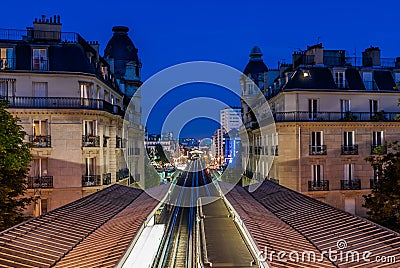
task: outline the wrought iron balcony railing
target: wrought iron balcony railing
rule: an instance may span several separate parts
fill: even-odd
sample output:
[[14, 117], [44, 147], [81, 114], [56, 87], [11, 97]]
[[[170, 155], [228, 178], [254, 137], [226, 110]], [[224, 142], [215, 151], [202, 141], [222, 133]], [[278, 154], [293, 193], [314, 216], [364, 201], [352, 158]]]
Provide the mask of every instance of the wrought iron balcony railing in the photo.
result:
[[[295, 111], [291, 112], [277, 112], [273, 114], [275, 122], [290, 122], [297, 121], [301, 122], [324, 121], [330, 121], [328, 122], [337, 121], [359, 121], [363, 122], [378, 121], [399, 121], [395, 119], [399, 112], [381, 112], [377, 113], [365, 112], [352, 112], [348, 113], [338, 112], [315, 112], [311, 113], [307, 111]], [[266, 118], [266, 117], [262, 120], [271, 121], [271, 118]]]
[[82, 187], [86, 187], [99, 186], [101, 185], [100, 175], [82, 175]]
[[82, 147], [100, 147], [100, 138], [99, 136], [91, 135], [83, 135], [82, 138]]
[[46, 39], [47, 40], [54, 40], [62, 42], [71, 43], [77, 43], [79, 34], [72, 32], [48, 31], [35, 30], [30, 28], [26, 30], [10, 29], [0, 29], [0, 40], [21, 41], [27, 41], [35, 39], [40, 40]]
[[30, 141], [33, 145], [33, 148], [51, 148], [51, 136], [49, 135], [29, 135], [29, 143]]
[[329, 180], [321, 180], [319, 181], [308, 181], [308, 191], [329, 191]]
[[9, 108], [23, 108], [56, 109], [77, 109], [100, 110], [105, 111], [114, 114], [124, 116], [124, 111], [118, 106], [112, 104], [104, 100], [98, 99], [79, 98], [67, 97], [17, 97], [7, 96], [9, 97], [2, 97], [9, 102]]
[[27, 182], [27, 187], [28, 189], [47, 188], [53, 188], [53, 176], [29, 176]]
[[358, 155], [358, 144], [353, 144], [355, 145], [342, 145], [341, 148], [341, 154], [344, 155]]
[[325, 145], [310, 145], [309, 148], [309, 155], [327, 155], [327, 146]]
[[353, 179], [351, 180], [341, 180], [341, 190], [360, 190], [361, 188], [361, 181], [358, 179]]
[[387, 146], [385, 145], [376, 145], [372, 144], [371, 147], [371, 153], [372, 155], [379, 154], [387, 154]]
[[103, 176], [103, 185], [110, 185], [111, 183], [111, 173], [104, 173]]
[[127, 168], [123, 168], [125, 169], [120, 169], [120, 170], [116, 172], [116, 180], [117, 182], [123, 179], [128, 178], [130, 173], [129, 174], [129, 169]]

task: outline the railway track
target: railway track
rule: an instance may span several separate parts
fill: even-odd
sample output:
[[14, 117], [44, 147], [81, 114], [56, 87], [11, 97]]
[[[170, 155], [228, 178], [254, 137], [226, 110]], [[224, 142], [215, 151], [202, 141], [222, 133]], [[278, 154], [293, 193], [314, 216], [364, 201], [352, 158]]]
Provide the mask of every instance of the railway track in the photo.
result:
[[216, 190], [210, 189], [209, 185], [212, 180], [208, 173], [205, 172], [204, 167], [205, 166], [201, 159], [197, 159], [189, 163], [186, 171], [174, 182], [176, 184], [171, 193], [170, 200], [174, 205], [171, 210], [170, 220], [159, 251], [155, 262], [152, 267], [157, 268], [165, 267], [178, 268], [190, 268], [195, 267], [196, 251], [195, 253], [196, 245], [195, 232], [196, 222], [195, 220], [197, 199], [201, 196], [209, 196], [212, 194], [217, 194]]

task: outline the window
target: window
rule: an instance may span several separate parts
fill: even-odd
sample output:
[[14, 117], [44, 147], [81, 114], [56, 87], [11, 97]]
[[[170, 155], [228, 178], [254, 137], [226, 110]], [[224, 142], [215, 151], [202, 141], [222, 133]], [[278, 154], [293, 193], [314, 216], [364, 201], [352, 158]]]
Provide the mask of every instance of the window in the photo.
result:
[[34, 120], [33, 123], [33, 134], [35, 137], [40, 136], [45, 136], [47, 135], [48, 121], [46, 120]]
[[355, 132], [353, 131], [349, 131], [351, 132], [344, 132], [344, 138], [343, 143], [344, 141], [343, 145], [345, 146], [349, 146], [349, 147], [354, 145], [355, 141]]
[[370, 112], [371, 116], [375, 116], [378, 111], [378, 100], [369, 100], [369, 102]]
[[251, 82], [248, 82], [247, 87], [247, 93], [248, 95], [252, 95], [254, 90], [254, 84], [251, 80]]
[[48, 70], [48, 66], [47, 49], [45, 48], [35, 48], [33, 49], [32, 58], [32, 70], [39, 70], [44, 71]]
[[13, 52], [13, 48], [0, 48], [0, 69], [3, 70], [14, 69], [14, 61]]
[[15, 97], [15, 91], [16, 89], [15, 84], [16, 80], [15, 79], [1, 78], [0, 81], [0, 98], [2, 97], [7, 98], [11, 97]]
[[316, 119], [317, 118], [318, 106], [318, 100], [316, 99], [310, 99], [308, 100], [309, 112], [309, 119], [312, 120]]
[[97, 134], [97, 121], [93, 120], [84, 120], [83, 125], [83, 135], [88, 136], [96, 136]]
[[81, 105], [88, 106], [90, 106], [90, 100], [93, 99], [94, 99], [98, 96], [94, 96], [94, 94], [93, 83], [87, 82], [79, 82], [80, 93], [81, 101]]
[[312, 165], [312, 181], [314, 184], [315, 185], [320, 186], [323, 180], [323, 166], [318, 164], [319, 165]]
[[363, 81], [366, 89], [369, 90], [373, 90], [374, 88], [374, 83], [372, 75], [372, 72], [363, 72]]
[[350, 100], [346, 99], [342, 99], [341, 101], [340, 99], [340, 106], [342, 118], [343, 117], [347, 114], [345, 113], [350, 111]]
[[376, 147], [377, 146], [381, 146], [383, 143], [383, 131], [378, 131], [380, 132], [373, 132], [372, 139], [372, 145]]
[[96, 158], [85, 158], [85, 176], [97, 175], [96, 174]]
[[35, 107], [42, 107], [46, 106], [46, 104], [48, 93], [48, 83], [46, 82], [34, 82], [32, 83], [33, 89], [34, 103]]
[[37, 177], [46, 176], [48, 173], [48, 159], [46, 158], [34, 158], [33, 161], [31, 169], [33, 174], [33, 176]]
[[344, 180], [347, 181], [353, 181], [354, 179], [354, 164], [344, 164]]
[[345, 73], [342, 71], [338, 72], [336, 72], [335, 75], [335, 82], [338, 88], [345, 88]]
[[310, 154], [314, 155], [315, 154], [324, 154], [325, 150], [324, 151], [323, 140], [323, 132], [321, 131], [317, 132], [311, 132], [311, 143]]

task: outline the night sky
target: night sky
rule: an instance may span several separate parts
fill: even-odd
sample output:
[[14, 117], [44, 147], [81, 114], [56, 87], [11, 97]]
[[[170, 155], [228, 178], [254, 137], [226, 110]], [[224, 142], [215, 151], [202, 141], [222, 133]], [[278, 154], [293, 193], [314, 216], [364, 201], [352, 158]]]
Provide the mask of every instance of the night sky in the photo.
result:
[[[400, 32], [398, 23], [400, 2], [396, 0], [380, 1], [351, 1], [347, 0], [325, 1], [318, 0], [298, 1], [208, 1], [104, 1], [100, 0], [92, 1], [19, 0], [2, 3], [2, 12], [0, 28], [24, 29], [32, 24], [34, 18], [44, 14], [48, 17], [56, 14], [61, 16], [64, 31], [77, 32], [87, 40], [96, 40], [100, 42], [102, 52], [112, 34], [111, 28], [116, 25], [124, 25], [130, 28], [129, 34], [139, 51], [139, 56], [143, 64], [142, 75], [143, 81], [164, 68], [183, 62], [198, 60], [216, 61], [243, 70], [248, 60], [249, 51], [254, 45], [258, 45], [264, 54], [264, 60], [269, 68], [276, 68], [278, 61], [290, 62], [292, 52], [320, 42], [328, 49], [345, 49], [350, 56], [361, 56], [361, 52], [371, 45], [381, 47], [383, 58], [392, 58], [400, 56]], [[189, 123], [181, 135], [198, 137], [211, 136], [217, 125], [206, 120], [199, 120]], [[238, 105], [238, 100], [228, 99], [229, 105]], [[191, 89], [185, 92], [190, 97]], [[149, 131], [157, 131], [156, 127]]]

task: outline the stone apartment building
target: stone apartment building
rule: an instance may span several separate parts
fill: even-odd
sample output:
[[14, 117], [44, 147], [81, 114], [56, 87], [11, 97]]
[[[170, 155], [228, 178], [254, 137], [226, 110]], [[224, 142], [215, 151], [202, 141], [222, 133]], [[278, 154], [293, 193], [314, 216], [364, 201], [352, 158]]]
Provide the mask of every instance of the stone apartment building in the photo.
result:
[[28, 195], [37, 197], [37, 202], [27, 209], [27, 213], [36, 216], [70, 202], [115, 183], [132, 185], [141, 178], [143, 171], [143, 150], [144, 134], [140, 119], [140, 96], [136, 97], [127, 110], [130, 99], [140, 84], [140, 72], [141, 64], [137, 55], [137, 50], [128, 35], [128, 27], [113, 27], [114, 34], [108, 43], [103, 56], [100, 55], [98, 42], [89, 42], [76, 33], [61, 32], [62, 26], [59, 15], [49, 18], [43, 17], [34, 20], [33, 25], [25, 30], [0, 29], [0, 97], [9, 101], [9, 111], [15, 116], [19, 117], [27, 135], [25, 140], [33, 143], [32, 153], [33, 159], [27, 181]]
[[[379, 48], [375, 47], [366, 48], [361, 57], [347, 57], [345, 50], [325, 50], [321, 44], [317, 44], [304, 51], [293, 53], [292, 64], [281, 64], [278, 70], [269, 70], [263, 62], [260, 48], [254, 47], [250, 55], [250, 60], [241, 79], [242, 91], [243, 120], [249, 140], [244, 146], [249, 155], [248, 161], [243, 163], [246, 177], [258, 180], [269, 179], [307, 195], [354, 214], [365, 216], [366, 210], [361, 206], [364, 202], [362, 195], [370, 193], [372, 187], [378, 182], [379, 178], [365, 158], [376, 153], [375, 147], [382, 146], [382, 152], [387, 153], [386, 143], [400, 139], [400, 122], [395, 120], [395, 116], [400, 113], [398, 105], [400, 94], [398, 87], [400, 80], [400, 59], [391, 59], [381, 58]], [[260, 101], [261, 94], [254, 90], [254, 84], [260, 88], [265, 101]], [[265, 102], [269, 104], [271, 113], [264, 113], [267, 109]]]

